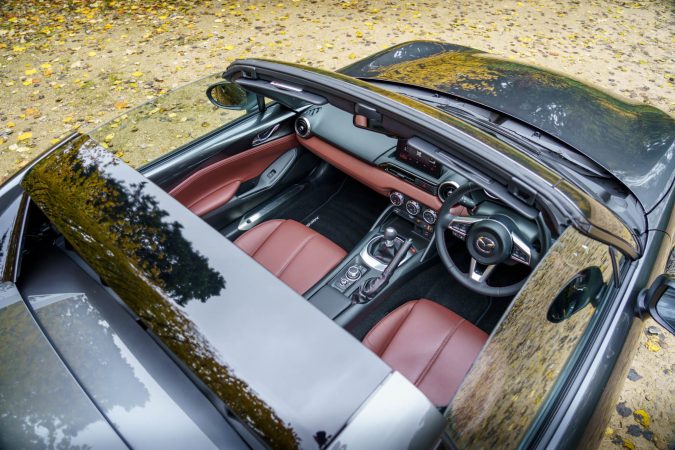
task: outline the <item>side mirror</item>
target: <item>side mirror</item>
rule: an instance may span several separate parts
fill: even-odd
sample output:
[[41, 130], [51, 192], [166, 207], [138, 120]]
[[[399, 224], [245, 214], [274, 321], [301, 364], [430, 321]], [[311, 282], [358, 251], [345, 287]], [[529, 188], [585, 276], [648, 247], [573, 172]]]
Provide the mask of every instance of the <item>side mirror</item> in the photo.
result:
[[216, 106], [221, 108], [235, 110], [246, 110], [247, 112], [255, 110], [258, 106], [257, 96], [254, 94], [245, 90], [238, 85], [227, 81], [222, 81], [209, 86], [206, 91], [207, 98]]
[[675, 276], [665, 274], [659, 276], [653, 283], [651, 287], [641, 292], [638, 299], [638, 306], [641, 313], [648, 312], [654, 319], [657, 322], [671, 333], [675, 335]]

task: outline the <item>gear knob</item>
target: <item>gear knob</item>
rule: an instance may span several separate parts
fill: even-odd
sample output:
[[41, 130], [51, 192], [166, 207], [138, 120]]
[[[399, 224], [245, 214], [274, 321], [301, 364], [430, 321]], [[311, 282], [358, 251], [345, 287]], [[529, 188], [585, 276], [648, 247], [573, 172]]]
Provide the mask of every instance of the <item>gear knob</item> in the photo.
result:
[[394, 243], [397, 236], [397, 232], [395, 228], [391, 227], [387, 227], [384, 231], [384, 235], [383, 235], [385, 242], [386, 247], [390, 247], [395, 244]]

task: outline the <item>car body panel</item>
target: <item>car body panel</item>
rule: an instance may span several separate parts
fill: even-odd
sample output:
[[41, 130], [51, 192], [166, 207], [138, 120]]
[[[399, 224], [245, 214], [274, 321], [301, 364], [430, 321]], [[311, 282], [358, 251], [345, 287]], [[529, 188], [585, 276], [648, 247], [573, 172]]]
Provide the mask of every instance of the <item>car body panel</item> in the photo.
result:
[[545, 132], [582, 152], [607, 169], [633, 191], [648, 211], [661, 200], [675, 179], [675, 119], [656, 108], [647, 105], [632, 103], [612, 95], [600, 89], [549, 70], [527, 65], [470, 48], [437, 42], [416, 41], [398, 45], [377, 53], [344, 68], [340, 72], [354, 77], [402, 83], [443, 92], [487, 107], [516, 118]]
[[[444, 427], [444, 421], [434, 406], [430, 404], [422, 392], [406, 389], [407, 379], [398, 372], [393, 372], [356, 414], [338, 438], [334, 440], [328, 448], [332, 450], [368, 450], [380, 448], [390, 450], [429, 449], [434, 448], [439, 440], [439, 435], [434, 431]], [[389, 430], [383, 433], [379, 430]]]
[[217, 410], [151, 338], [115, 300], [112, 295], [78, 264], [81, 263], [74, 254], [58, 247], [44, 245], [22, 269], [22, 275], [17, 284], [22, 296], [30, 306], [32, 313], [68, 368], [99, 409], [132, 448], [186, 449], [246, 448], [240, 437]]
[[14, 284], [6, 282], [0, 285], [0, 384], [0, 448], [59, 448], [126, 449], [127, 445], [117, 434], [70, 373], [50, 344], [35, 321]]
[[319, 447], [322, 435], [328, 439], [336, 436], [348, 420], [391, 371], [380, 359], [220, 234], [159, 188], [87, 137], [82, 136], [38, 163], [26, 174], [22, 184], [33, 200], [83, 258], [173, 354], [181, 361], [244, 422], [257, 432], [270, 445], [277, 448]]
[[[449, 433], [459, 448], [516, 448], [526, 435], [532, 422], [549, 397], [555, 394], [556, 384], [561, 377], [599, 308], [591, 303], [577, 310], [566, 319], [556, 323], [547, 319], [549, 308], [561, 289], [586, 268], [598, 267], [605, 285], [610, 283], [612, 272], [609, 247], [583, 235], [573, 228], [568, 228], [542, 259], [512, 303], [464, 380], [448, 409]], [[606, 291], [601, 304], [611, 301], [612, 291]]]

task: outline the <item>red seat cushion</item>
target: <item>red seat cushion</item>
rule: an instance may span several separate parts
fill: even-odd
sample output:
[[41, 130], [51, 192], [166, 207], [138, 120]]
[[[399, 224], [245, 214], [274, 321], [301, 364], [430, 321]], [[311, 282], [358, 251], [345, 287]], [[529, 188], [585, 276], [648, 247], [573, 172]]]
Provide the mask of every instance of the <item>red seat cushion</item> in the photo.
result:
[[450, 402], [472, 364], [487, 340], [487, 334], [450, 310], [434, 302], [423, 299], [408, 302], [393, 311], [382, 319], [365, 337], [363, 343], [394, 369], [401, 373], [413, 383], [437, 406], [445, 406]]
[[270, 220], [256, 226], [242, 235], [234, 241], [236, 245], [298, 293], [303, 294], [320, 280], [346, 256], [346, 252], [330, 240], [300, 223], [292, 220]]

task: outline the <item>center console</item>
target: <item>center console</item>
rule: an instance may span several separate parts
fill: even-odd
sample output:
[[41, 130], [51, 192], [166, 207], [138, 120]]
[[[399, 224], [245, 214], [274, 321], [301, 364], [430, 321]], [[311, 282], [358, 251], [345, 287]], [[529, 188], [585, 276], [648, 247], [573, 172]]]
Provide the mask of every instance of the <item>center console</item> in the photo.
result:
[[305, 295], [311, 303], [332, 319], [347, 320], [366, 308], [381, 302], [390, 292], [403, 282], [427, 260], [434, 254], [433, 233], [437, 211], [412, 199], [397, 191], [392, 191], [389, 196], [391, 204], [381, 215], [368, 233], [340, 265]]

